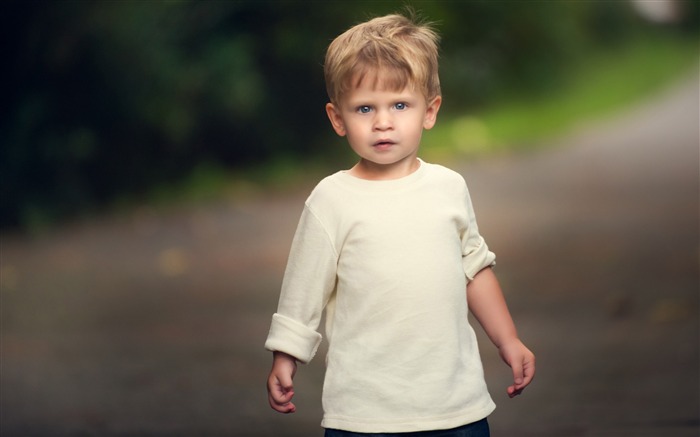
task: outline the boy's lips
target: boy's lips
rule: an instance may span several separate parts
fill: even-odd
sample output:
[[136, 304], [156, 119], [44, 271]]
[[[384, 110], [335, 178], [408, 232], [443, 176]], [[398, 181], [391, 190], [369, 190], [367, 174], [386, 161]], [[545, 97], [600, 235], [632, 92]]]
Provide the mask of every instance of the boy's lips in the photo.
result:
[[380, 148], [378, 149], [388, 148], [395, 144], [395, 142], [391, 140], [387, 139], [381, 139], [377, 141], [373, 144], [374, 149], [375, 148]]

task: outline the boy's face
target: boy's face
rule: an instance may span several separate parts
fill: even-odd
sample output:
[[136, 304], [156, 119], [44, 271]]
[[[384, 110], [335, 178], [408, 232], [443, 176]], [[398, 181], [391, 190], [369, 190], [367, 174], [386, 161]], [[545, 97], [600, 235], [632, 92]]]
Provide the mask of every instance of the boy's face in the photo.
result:
[[439, 96], [428, 102], [420, 91], [408, 87], [400, 91], [392, 91], [383, 87], [381, 80], [376, 81], [366, 77], [358, 86], [349, 90], [336, 105], [329, 103], [326, 106], [327, 113], [336, 133], [341, 136], [346, 136], [353, 151], [361, 158], [355, 169], [369, 171], [374, 177], [397, 178], [411, 173], [416, 168], [418, 151], [423, 129], [431, 129], [435, 123], [441, 100]]

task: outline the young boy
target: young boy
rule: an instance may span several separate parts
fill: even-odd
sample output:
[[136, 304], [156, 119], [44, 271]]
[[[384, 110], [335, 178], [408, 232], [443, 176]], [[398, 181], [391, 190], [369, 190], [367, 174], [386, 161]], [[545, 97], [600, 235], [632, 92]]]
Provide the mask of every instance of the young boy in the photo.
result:
[[474, 315], [513, 372], [514, 382], [506, 391], [513, 398], [531, 382], [535, 371], [534, 355], [520, 341], [492, 268], [495, 257], [479, 234], [466, 184], [460, 175], [441, 166], [426, 163], [418, 158], [422, 130], [432, 128], [442, 101], [438, 75], [438, 37], [428, 26], [399, 15], [390, 15], [359, 24], [336, 38], [327, 49], [324, 70], [330, 102], [325, 108], [335, 133], [346, 138], [360, 160], [350, 170], [337, 172], [320, 182], [307, 200], [292, 245], [279, 302], [265, 347], [275, 353], [268, 383], [270, 407], [285, 414], [295, 412], [293, 384], [297, 361], [307, 363], [313, 358], [322, 337], [317, 331], [324, 308], [329, 346], [323, 396], [325, 436], [350, 436], [418, 432], [422, 435], [459, 436], [488, 436], [487, 416], [496, 408], [487, 391], [474, 332], [467, 321], [468, 312]]

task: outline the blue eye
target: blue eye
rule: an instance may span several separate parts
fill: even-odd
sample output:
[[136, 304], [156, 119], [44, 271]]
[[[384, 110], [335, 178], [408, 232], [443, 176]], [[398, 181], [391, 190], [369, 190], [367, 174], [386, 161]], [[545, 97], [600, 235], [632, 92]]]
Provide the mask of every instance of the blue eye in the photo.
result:
[[394, 104], [395, 109], [400, 110], [405, 110], [407, 107], [406, 103], [401, 102]]
[[362, 113], [360, 114], [365, 114], [371, 112], [371, 108], [368, 106], [361, 106], [357, 108], [357, 112]]

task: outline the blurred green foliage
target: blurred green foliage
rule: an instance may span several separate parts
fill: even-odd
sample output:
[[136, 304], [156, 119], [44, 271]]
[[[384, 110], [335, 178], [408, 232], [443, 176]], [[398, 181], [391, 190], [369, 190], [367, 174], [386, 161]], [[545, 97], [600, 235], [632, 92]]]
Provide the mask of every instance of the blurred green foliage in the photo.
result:
[[557, 137], [585, 124], [616, 113], [652, 95], [673, 81], [681, 80], [694, 71], [697, 75], [698, 40], [694, 39], [683, 40], [658, 35], [651, 38], [642, 37], [621, 47], [590, 54], [584, 64], [574, 63], [559, 81], [558, 85], [547, 92], [528, 90], [516, 92], [497, 100], [487, 107], [445, 117], [430, 131], [425, 133], [426, 144], [421, 153], [424, 158], [433, 161], [447, 161], [462, 157], [470, 157], [504, 151], [527, 150], [556, 143]]
[[165, 185], [194, 177], [201, 181], [202, 169], [213, 168], [218, 181], [222, 172], [301, 157], [335, 159], [337, 147], [328, 145], [331, 134], [323, 109], [326, 98], [321, 66], [327, 44], [339, 33], [359, 21], [410, 5], [436, 24], [443, 39], [441, 72], [446, 113], [484, 108], [513, 93], [544, 94], [564, 80], [575, 64], [599, 49], [623, 44], [649, 32], [671, 33], [680, 38], [697, 35], [700, 17], [697, 2], [679, 2], [682, 20], [654, 27], [633, 10], [630, 2], [476, 1], [155, 1], [12, 1], [0, 5], [7, 75], [5, 79], [7, 112], [0, 122], [1, 228], [23, 226], [59, 219], [106, 204], [124, 196], [136, 196]]

